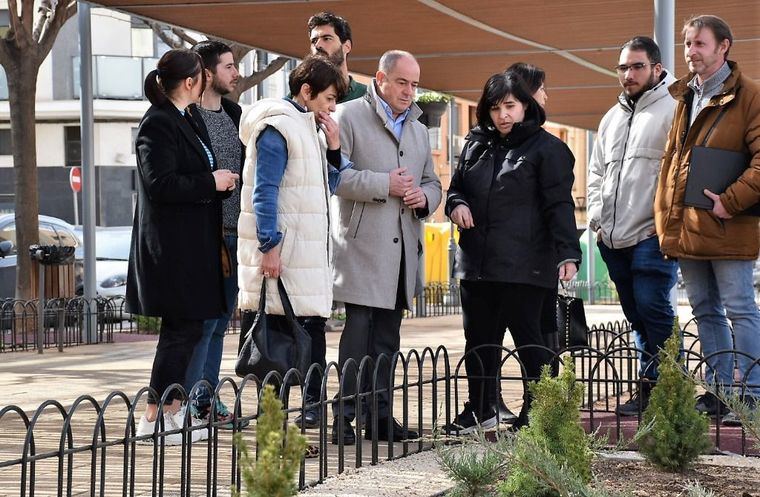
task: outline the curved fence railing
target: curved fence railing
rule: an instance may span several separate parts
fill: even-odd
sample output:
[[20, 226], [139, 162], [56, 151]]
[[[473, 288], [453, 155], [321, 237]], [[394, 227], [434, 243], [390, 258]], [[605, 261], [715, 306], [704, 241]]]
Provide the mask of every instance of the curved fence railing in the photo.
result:
[[[300, 488], [314, 484], [349, 467], [358, 467], [427, 450], [461, 408], [467, 389], [463, 356], [454, 356], [443, 346], [380, 357], [376, 364], [368, 357], [359, 364], [348, 362], [342, 371], [332, 362], [323, 372], [317, 364], [312, 366], [304, 377], [292, 369], [284, 379], [272, 372], [265, 378], [250, 376], [238, 382], [228, 377], [222, 380], [213, 395], [228, 406], [234, 414], [234, 422], [229, 425], [209, 420], [202, 426], [185, 426], [173, 431], [161, 427], [151, 435], [136, 436], [136, 427], [146, 405], [147, 387], [132, 396], [116, 391], [101, 401], [84, 394], [69, 407], [49, 399], [32, 413], [11, 405], [0, 409], [0, 487], [6, 495], [229, 495], [230, 488], [241, 488], [240, 457], [232, 440], [238, 432], [254, 451], [261, 385], [276, 384], [289, 423], [307, 408], [321, 413], [317, 429], [301, 429], [311, 445], [310, 456], [302, 464], [298, 479]], [[555, 354], [572, 356], [578, 381], [584, 385], [586, 393], [582, 408], [584, 429], [607, 436], [611, 442], [632, 439], [638, 424], [638, 417], [620, 418], [614, 409], [629, 398], [638, 383], [637, 356], [642, 352], [634, 347], [629, 324], [621, 321], [594, 326], [589, 333], [590, 347], [578, 347]], [[497, 383], [499, 392], [513, 412], [519, 411], [525, 378], [519, 356], [521, 349], [502, 348], [502, 365]], [[365, 414], [377, 401], [379, 394], [391, 390], [389, 409], [407, 431], [420, 432], [421, 438], [391, 442], [377, 440], [378, 420]], [[742, 428], [726, 428], [714, 419], [710, 434], [716, 449], [745, 454], [758, 454]], [[357, 445], [347, 445], [341, 436], [332, 444], [332, 417], [343, 414], [347, 402], [356, 402]], [[684, 335], [684, 355], [688, 372], [698, 379], [706, 377], [706, 359], [700, 355], [699, 341], [686, 323]], [[321, 400], [310, 404], [302, 397], [301, 386], [316, 374], [321, 380]], [[352, 395], [345, 395], [346, 382], [363, 378], [368, 372], [373, 384]], [[210, 430], [209, 439], [191, 444], [187, 442], [196, 430]], [[179, 447], [165, 445], [167, 435], [181, 434], [185, 442]], [[377, 383], [385, 369], [392, 372], [390, 386]], [[373, 436], [366, 437], [368, 426]], [[204, 387], [200, 382], [193, 390]]]
[[[42, 336], [42, 349], [55, 348], [61, 349], [75, 345], [112, 342], [123, 333], [157, 334], [160, 327], [160, 318], [140, 316], [127, 312], [124, 297], [96, 298], [90, 301], [80, 297], [72, 299], [53, 299], [45, 301], [44, 317], [41, 331], [37, 300], [26, 301], [13, 299], [0, 299], [0, 353], [27, 350], [39, 350], [39, 337]], [[458, 284], [435, 283], [425, 287], [423, 293], [415, 299], [411, 310], [405, 313], [405, 318], [441, 316], [461, 313]], [[243, 318], [242, 313], [236, 309], [226, 332], [239, 333]]]

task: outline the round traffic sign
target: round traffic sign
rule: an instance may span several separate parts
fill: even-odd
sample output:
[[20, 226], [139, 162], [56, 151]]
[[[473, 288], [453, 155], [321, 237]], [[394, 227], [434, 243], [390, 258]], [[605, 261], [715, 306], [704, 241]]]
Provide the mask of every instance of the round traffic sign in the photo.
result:
[[73, 192], [80, 192], [82, 187], [81, 168], [79, 167], [72, 167], [70, 170], [70, 185]]

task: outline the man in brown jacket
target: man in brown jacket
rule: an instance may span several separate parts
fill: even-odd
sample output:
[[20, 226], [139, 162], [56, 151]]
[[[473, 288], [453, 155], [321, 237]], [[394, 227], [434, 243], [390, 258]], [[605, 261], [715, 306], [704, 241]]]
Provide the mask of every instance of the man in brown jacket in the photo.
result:
[[[743, 392], [746, 401], [754, 405], [760, 396], [760, 365], [752, 363], [760, 356], [760, 313], [754, 298], [753, 267], [760, 245], [758, 218], [740, 214], [760, 200], [760, 87], [741, 73], [737, 64], [726, 59], [733, 40], [730, 29], [723, 19], [704, 14], [688, 20], [683, 28], [685, 57], [690, 73], [670, 86], [669, 90], [678, 103], [660, 171], [654, 206], [656, 227], [662, 252], [669, 257], [678, 258], [690, 303], [697, 321], [703, 356], [707, 358], [709, 384], [714, 388], [725, 388], [734, 383], [734, 354], [728, 351], [735, 349], [743, 354], [737, 356], [741, 382], [748, 386]], [[683, 205], [684, 196], [692, 150], [695, 145], [742, 152], [748, 155], [748, 169], [723, 192], [703, 191], [715, 203], [711, 211]], [[739, 420], [713, 394], [709, 393], [698, 399], [697, 408], [712, 415], [725, 415], [723, 424], [737, 424]], [[729, 318], [733, 326], [734, 342], [728, 322]]]

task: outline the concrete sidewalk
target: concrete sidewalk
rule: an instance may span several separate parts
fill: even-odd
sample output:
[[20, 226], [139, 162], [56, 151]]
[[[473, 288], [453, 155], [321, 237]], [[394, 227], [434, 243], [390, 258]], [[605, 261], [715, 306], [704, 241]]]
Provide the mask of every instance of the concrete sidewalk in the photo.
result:
[[[0, 406], [17, 405], [29, 413], [46, 400], [55, 399], [67, 407], [79, 396], [87, 394], [101, 401], [112, 391], [119, 390], [131, 397], [141, 388], [147, 385], [154, 355], [157, 335], [131, 335], [128, 342], [79, 346], [67, 348], [61, 354], [54, 349], [46, 350], [42, 356], [32, 351], [0, 354], [0, 389], [3, 393]], [[464, 349], [461, 315], [439, 317], [406, 319], [402, 323], [401, 350], [416, 349], [421, 352], [425, 347], [445, 346], [453, 360], [462, 356]], [[588, 305], [586, 309], [589, 324], [604, 323], [624, 318], [618, 305]], [[239, 335], [229, 335], [226, 340], [221, 370], [221, 376], [228, 375], [234, 377], [234, 367]], [[327, 336], [327, 361], [337, 361], [340, 332], [329, 332]], [[691, 316], [689, 307], [679, 307], [679, 314], [684, 324]], [[505, 340], [505, 346], [511, 346], [511, 340], [508, 334]]]

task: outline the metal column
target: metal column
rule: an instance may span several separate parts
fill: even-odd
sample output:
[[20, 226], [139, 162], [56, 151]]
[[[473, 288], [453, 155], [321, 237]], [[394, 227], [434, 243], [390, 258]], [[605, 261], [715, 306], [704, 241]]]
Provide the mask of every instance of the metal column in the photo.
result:
[[82, 201], [83, 205], [82, 214], [83, 239], [84, 243], [84, 297], [89, 304], [89, 311], [85, 317], [86, 324], [83, 328], [83, 342], [88, 343], [93, 343], [97, 340], [96, 333], [96, 313], [97, 307], [93, 300], [96, 295], [95, 252], [96, 197], [95, 184], [93, 127], [94, 118], [93, 105], [91, 27], [90, 4], [78, 1], [78, 18], [80, 53], [80, 92], [81, 114]]
[[675, 20], [675, 0], [654, 0], [654, 39], [660, 48], [662, 59], [662, 65], [668, 72], [674, 75], [675, 65], [675, 57], [674, 59], [675, 46], [674, 42], [675, 38], [674, 28]]
[[[663, 68], [667, 70], [670, 74], [675, 76], [675, 0], [654, 0], [654, 39], [660, 48]], [[670, 293], [670, 301], [677, 316], [678, 298], [677, 285], [674, 285]]]

